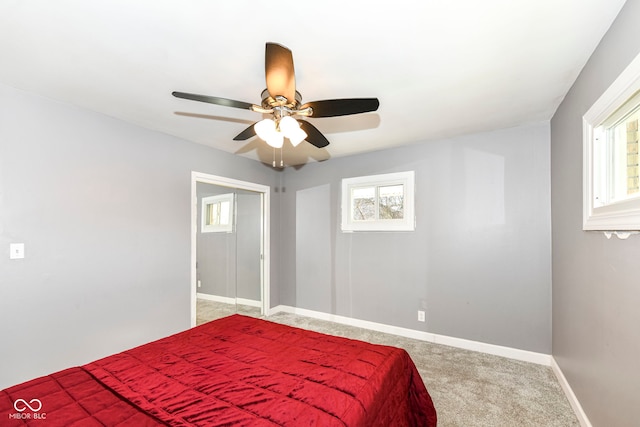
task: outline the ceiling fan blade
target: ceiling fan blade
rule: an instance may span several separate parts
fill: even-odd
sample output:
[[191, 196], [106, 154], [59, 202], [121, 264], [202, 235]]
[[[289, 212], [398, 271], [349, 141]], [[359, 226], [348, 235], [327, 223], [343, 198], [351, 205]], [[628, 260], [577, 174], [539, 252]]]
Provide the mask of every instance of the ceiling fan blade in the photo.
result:
[[354, 98], [352, 99], [339, 99], [315, 101], [304, 104], [301, 109], [311, 107], [313, 111], [310, 117], [331, 117], [349, 115], [369, 112], [378, 110], [379, 104], [379, 100], [376, 98]]
[[248, 103], [224, 98], [195, 94], [173, 91], [172, 95], [178, 98], [180, 98], [197, 101], [231, 107], [243, 109], [251, 109], [253, 104]]
[[287, 48], [278, 44], [269, 42], [266, 43], [265, 58], [265, 72], [267, 89], [271, 97], [275, 99], [278, 95], [286, 97], [289, 103], [295, 102], [295, 76], [292, 52]]
[[304, 120], [297, 120], [301, 128], [307, 135], [306, 141], [315, 146], [319, 148], [326, 147], [329, 143], [325, 136], [313, 125], [309, 122]]
[[256, 135], [256, 133], [254, 127], [255, 123], [253, 124], [252, 124], [235, 137], [232, 139], [238, 141], [243, 141], [248, 139]]

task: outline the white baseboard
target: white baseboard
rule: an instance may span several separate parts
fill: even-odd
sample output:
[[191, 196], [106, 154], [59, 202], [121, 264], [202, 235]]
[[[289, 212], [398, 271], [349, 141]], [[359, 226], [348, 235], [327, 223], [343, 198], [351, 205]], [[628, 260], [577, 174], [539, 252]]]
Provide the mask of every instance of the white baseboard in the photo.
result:
[[551, 366], [552, 355], [539, 353], [490, 344], [436, 334], [399, 327], [337, 315], [283, 305], [279, 305], [270, 309], [267, 316], [278, 312], [285, 312], [357, 327], [400, 336], [479, 352], [547, 366]]
[[261, 308], [262, 306], [262, 302], [257, 300], [253, 300], [242, 298], [236, 298], [236, 303], [239, 305], [243, 305], [248, 306]]
[[551, 367], [563, 390], [573, 410], [577, 417], [581, 427], [592, 427], [592, 425], [573, 391], [562, 371], [555, 359], [551, 356]]
[[223, 303], [228, 304], [236, 304], [236, 299], [234, 298], [215, 295], [202, 293], [197, 293], [196, 296], [197, 298], [207, 300]]
[[234, 304], [245, 305], [255, 307], [262, 307], [262, 303], [260, 301], [241, 298], [236, 298], [219, 296], [210, 294], [201, 293], [197, 293], [196, 297], [200, 299], [208, 300], [222, 303], [236, 305]]

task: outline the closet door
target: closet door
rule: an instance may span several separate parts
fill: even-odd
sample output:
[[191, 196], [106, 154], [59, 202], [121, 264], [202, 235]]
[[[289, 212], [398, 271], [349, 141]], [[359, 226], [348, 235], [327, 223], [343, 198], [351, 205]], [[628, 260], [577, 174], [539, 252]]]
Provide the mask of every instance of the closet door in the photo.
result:
[[196, 268], [197, 292], [196, 314], [197, 324], [239, 312], [252, 315], [260, 315], [262, 304], [262, 211], [263, 197], [262, 193], [201, 182], [197, 182], [196, 189], [198, 204], [198, 228], [196, 240]]
[[262, 218], [262, 193], [237, 189], [236, 195], [236, 300], [238, 312], [249, 314], [260, 314], [262, 304], [261, 295], [261, 240], [262, 232], [261, 228]]
[[197, 312], [198, 323], [236, 313], [237, 261], [236, 194], [235, 189], [206, 183], [198, 182], [196, 187], [198, 204], [198, 229], [196, 243], [196, 271], [198, 307]]

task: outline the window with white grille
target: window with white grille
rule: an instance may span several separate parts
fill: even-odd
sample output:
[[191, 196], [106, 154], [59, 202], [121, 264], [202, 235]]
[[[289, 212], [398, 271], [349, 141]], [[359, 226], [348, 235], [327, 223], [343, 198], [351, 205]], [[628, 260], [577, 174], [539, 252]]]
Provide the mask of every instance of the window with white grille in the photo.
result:
[[229, 193], [220, 195], [206, 197], [202, 198], [201, 225], [201, 233], [216, 232], [233, 232], [234, 200], [234, 193]]
[[640, 119], [640, 54], [623, 72], [596, 102], [583, 117], [583, 230], [630, 231], [640, 230], [640, 185], [638, 124]]
[[410, 231], [415, 229], [414, 202], [414, 171], [349, 178], [342, 179], [342, 231]]

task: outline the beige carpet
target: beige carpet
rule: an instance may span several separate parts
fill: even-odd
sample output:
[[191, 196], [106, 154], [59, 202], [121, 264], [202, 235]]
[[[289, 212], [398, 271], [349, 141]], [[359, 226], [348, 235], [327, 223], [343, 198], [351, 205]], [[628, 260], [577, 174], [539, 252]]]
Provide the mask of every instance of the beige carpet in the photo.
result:
[[[418, 369], [433, 400], [438, 414], [438, 427], [486, 427], [555, 426], [559, 427], [572, 426], [578, 427], [579, 423], [550, 367], [543, 366], [455, 348], [368, 330], [286, 313], [278, 313], [266, 318], [272, 321], [315, 331], [381, 344], [405, 348], [411, 356]], [[242, 314], [260, 317], [260, 310], [252, 307], [227, 305], [198, 300], [198, 324], [237, 312]]]

